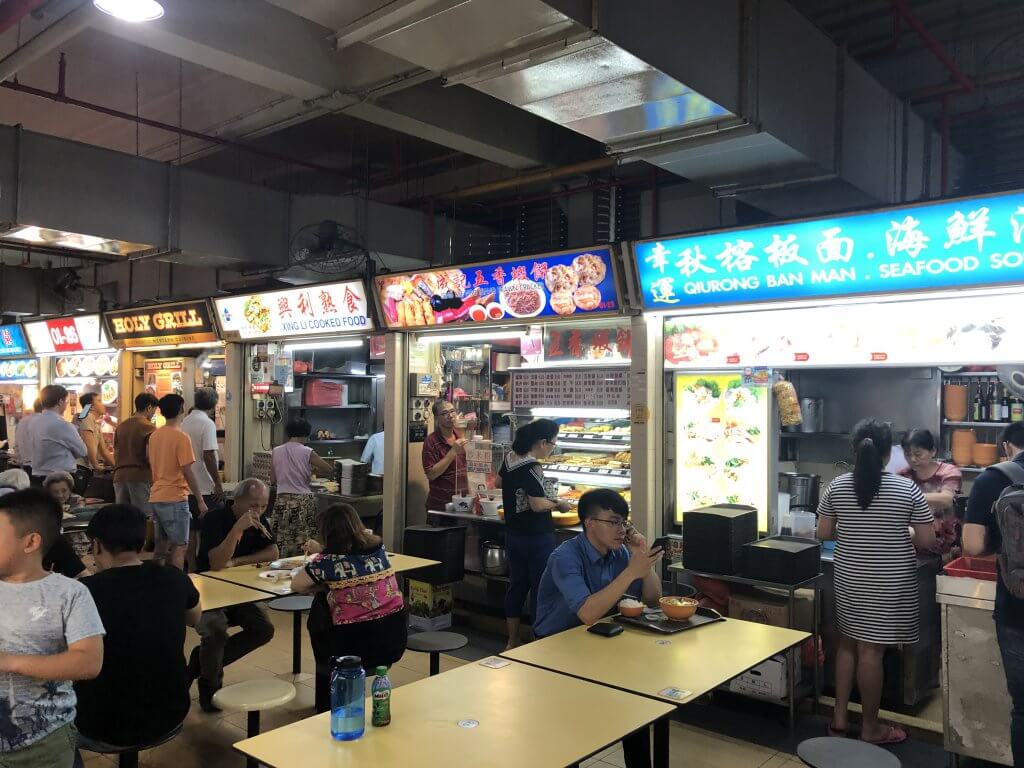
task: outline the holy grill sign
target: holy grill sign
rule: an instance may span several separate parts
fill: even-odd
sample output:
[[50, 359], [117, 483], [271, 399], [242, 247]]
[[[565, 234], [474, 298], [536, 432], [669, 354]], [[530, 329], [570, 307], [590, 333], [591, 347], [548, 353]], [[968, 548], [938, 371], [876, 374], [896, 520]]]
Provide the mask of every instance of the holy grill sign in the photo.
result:
[[205, 343], [218, 341], [218, 337], [207, 302], [202, 300], [111, 312], [105, 315], [112, 341], [115, 345], [135, 348], [170, 344]]
[[635, 256], [643, 294], [643, 308], [653, 311], [711, 305], [738, 304], [1003, 284], [1024, 281], [1024, 192], [995, 196], [971, 198], [827, 218], [642, 242], [635, 245]]

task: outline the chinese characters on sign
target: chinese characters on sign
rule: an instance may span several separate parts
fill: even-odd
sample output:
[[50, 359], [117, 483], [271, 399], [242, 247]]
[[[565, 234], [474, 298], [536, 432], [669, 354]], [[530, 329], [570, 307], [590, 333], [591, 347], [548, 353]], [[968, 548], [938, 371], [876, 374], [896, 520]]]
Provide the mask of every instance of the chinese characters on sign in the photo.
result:
[[1010, 283], [1024, 280], [1024, 193], [968, 199], [818, 220], [789, 223], [639, 243], [634, 247], [645, 309], [660, 310], [719, 304], [730, 304]]
[[30, 351], [25, 336], [20, 326], [15, 324], [8, 325], [0, 325], [0, 357], [9, 357], [29, 355]]
[[419, 328], [472, 323], [482, 323], [541, 317], [553, 318], [618, 312], [620, 308], [610, 248], [605, 247], [581, 251], [550, 254], [460, 268], [454, 267], [420, 272], [383, 275], [375, 278], [375, 288], [384, 320], [389, 329]]
[[567, 362], [584, 360], [614, 362], [629, 361], [631, 357], [632, 337], [631, 329], [627, 326], [611, 325], [605, 328], [580, 329], [546, 326], [543, 331], [543, 361], [549, 363]]
[[623, 370], [602, 370], [587, 369], [583, 370], [539, 371], [513, 371], [512, 378], [513, 408], [530, 408], [541, 407], [566, 409], [565, 418], [571, 418], [573, 409], [585, 403], [587, 408], [629, 409], [629, 400], [627, 372]]
[[361, 281], [307, 286], [296, 289], [215, 299], [216, 313], [226, 338], [235, 334], [242, 339], [277, 338], [301, 335], [315, 335], [374, 329], [369, 315], [365, 291]]

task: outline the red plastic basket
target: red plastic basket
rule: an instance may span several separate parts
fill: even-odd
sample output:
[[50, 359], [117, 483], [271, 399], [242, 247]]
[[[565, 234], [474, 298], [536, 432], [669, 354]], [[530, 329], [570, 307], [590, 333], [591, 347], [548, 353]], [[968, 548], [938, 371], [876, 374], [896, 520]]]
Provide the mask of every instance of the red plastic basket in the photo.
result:
[[997, 581], [997, 565], [994, 559], [963, 556], [948, 563], [943, 569], [946, 574], [953, 577], [967, 577], [990, 581]]

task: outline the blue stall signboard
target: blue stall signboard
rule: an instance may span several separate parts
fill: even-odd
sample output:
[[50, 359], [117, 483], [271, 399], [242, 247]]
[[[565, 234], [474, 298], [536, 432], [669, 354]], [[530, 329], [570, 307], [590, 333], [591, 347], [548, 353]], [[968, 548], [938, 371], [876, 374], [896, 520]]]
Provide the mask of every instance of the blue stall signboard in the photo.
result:
[[0, 357], [10, 357], [23, 356], [31, 354], [28, 344], [21, 326], [13, 323], [8, 325], [0, 325]]
[[807, 221], [792, 222], [638, 243], [634, 251], [646, 310], [667, 310], [712, 305], [739, 304], [938, 289], [1024, 282], [1024, 192], [972, 198]]

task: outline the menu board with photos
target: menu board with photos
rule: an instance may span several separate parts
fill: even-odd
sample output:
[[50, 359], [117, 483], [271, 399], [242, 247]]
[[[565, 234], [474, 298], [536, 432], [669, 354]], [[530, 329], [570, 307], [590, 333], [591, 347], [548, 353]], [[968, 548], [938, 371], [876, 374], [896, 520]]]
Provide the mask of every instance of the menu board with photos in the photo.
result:
[[198, 344], [218, 341], [218, 335], [206, 299], [193, 301], [178, 302], [147, 307], [112, 311], [105, 314], [112, 341], [118, 347], [136, 348], [177, 344]]
[[110, 345], [105, 334], [99, 313], [55, 318], [24, 323], [24, 328], [33, 352], [37, 355], [49, 355], [99, 351], [109, 349]]
[[342, 333], [373, 330], [365, 289], [361, 280], [336, 283], [311, 285], [292, 289], [214, 299], [217, 317], [225, 340], [240, 339], [269, 339]]
[[576, 370], [542, 371], [513, 371], [512, 376], [512, 408], [567, 408], [566, 416], [572, 416], [571, 409], [581, 407], [607, 409], [629, 409], [628, 372], [623, 370], [606, 370], [582, 369]]
[[15, 357], [30, 355], [30, 350], [22, 328], [16, 324], [10, 324], [8, 325], [0, 325], [0, 357]]
[[555, 319], [617, 313], [620, 309], [611, 249], [606, 247], [556, 253], [416, 272], [381, 275], [375, 278], [375, 294], [380, 306], [383, 319], [389, 329], [426, 328], [526, 320], [539, 317]]

